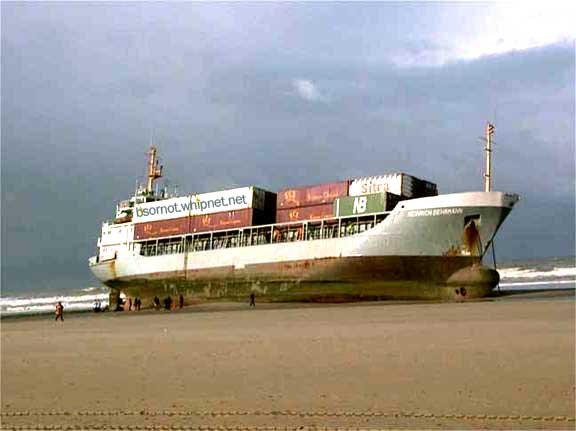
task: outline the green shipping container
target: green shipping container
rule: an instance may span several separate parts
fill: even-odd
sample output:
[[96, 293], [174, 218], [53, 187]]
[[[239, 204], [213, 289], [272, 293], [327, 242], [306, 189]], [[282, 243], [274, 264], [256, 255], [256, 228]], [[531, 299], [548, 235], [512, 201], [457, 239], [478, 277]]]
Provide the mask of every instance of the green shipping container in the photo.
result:
[[336, 198], [333, 205], [334, 217], [341, 217], [359, 215], [365, 215], [387, 211], [391, 211], [401, 198], [395, 194], [383, 192], [383, 193], [372, 194], [361, 196], [352, 196]]

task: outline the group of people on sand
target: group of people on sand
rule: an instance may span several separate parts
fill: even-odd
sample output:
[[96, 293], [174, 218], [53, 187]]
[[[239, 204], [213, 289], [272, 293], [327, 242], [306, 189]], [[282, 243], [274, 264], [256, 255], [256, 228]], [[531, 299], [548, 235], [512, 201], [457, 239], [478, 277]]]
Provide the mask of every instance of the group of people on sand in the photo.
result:
[[[164, 298], [163, 303], [163, 309], [167, 310], [171, 310], [176, 309], [176, 304], [169, 295], [168, 297]], [[153, 300], [153, 308], [157, 310], [161, 309], [161, 303], [159, 298], [156, 295]], [[252, 292], [249, 297], [250, 301], [249, 303], [250, 307], [255, 307], [255, 294]], [[180, 294], [178, 304], [179, 308], [184, 308], [184, 297]]]
[[[177, 306], [175, 301], [172, 300], [171, 296], [167, 296], [163, 301], [163, 309], [167, 310], [171, 310], [176, 309]], [[153, 300], [153, 308], [157, 310], [161, 308], [160, 305], [160, 300], [156, 295]], [[183, 295], [180, 295], [178, 301], [178, 307], [183, 309], [184, 305], [184, 299]]]
[[[131, 311], [133, 306], [135, 311], [140, 311], [142, 302], [140, 298], [136, 297], [133, 303], [132, 298], [128, 298], [128, 310]], [[55, 306], [56, 321], [60, 320], [63, 322], [64, 307], [61, 301], [59, 301]], [[164, 300], [164, 310], [172, 310], [176, 308], [176, 304], [169, 295]], [[97, 300], [94, 305], [94, 312], [106, 311], [102, 307], [101, 301]], [[160, 309], [160, 300], [156, 295], [153, 300], [153, 308], [157, 310]], [[117, 306], [116, 311], [124, 311], [124, 302], [120, 297]], [[251, 293], [249, 297], [250, 301], [249, 303], [250, 307], [255, 307], [255, 294]], [[179, 296], [178, 304], [179, 308], [184, 308], [184, 299], [183, 294]]]
[[125, 307], [127, 306], [127, 310], [130, 311], [134, 310], [135, 311], [140, 311], [142, 303], [141, 299], [138, 297], [134, 298], [134, 301], [131, 297], [126, 300], [123, 299], [119, 297], [116, 303], [116, 307], [114, 311], [125, 311]]
[[141, 299], [138, 297], [136, 297], [133, 302], [132, 299], [133, 298], [128, 298], [128, 311], [132, 311], [133, 306], [135, 311], [140, 311], [142, 302], [141, 303]]
[[102, 302], [102, 301], [98, 299], [94, 302], [93, 311], [96, 312], [102, 312], [107, 311], [108, 307], [107, 305], [103, 307]]

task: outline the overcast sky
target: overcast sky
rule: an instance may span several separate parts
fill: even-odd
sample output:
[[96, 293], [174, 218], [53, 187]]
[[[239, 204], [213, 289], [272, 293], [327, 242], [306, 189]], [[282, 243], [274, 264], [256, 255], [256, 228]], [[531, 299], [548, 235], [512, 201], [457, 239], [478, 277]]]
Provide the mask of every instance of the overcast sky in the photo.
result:
[[575, 6], [552, 2], [524, 3], [216, 3], [1, 3], [2, 276], [4, 292], [30, 289], [97, 285], [87, 266], [87, 258], [94, 254], [101, 221], [114, 216], [116, 201], [130, 197], [137, 179], [143, 180], [147, 148], [153, 139], [158, 146], [168, 181], [183, 193], [254, 184], [270, 189], [401, 171], [436, 182], [441, 193], [482, 189], [483, 145], [481, 139], [486, 121], [495, 121], [494, 189], [519, 193], [522, 199], [497, 236], [496, 251], [501, 260], [574, 255], [575, 206]]

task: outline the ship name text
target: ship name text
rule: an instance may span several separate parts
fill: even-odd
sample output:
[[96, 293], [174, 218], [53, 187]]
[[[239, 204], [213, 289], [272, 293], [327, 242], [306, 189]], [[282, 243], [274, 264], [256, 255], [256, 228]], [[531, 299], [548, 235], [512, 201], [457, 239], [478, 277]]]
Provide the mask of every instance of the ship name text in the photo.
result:
[[432, 209], [423, 209], [408, 211], [407, 213], [407, 217], [424, 217], [435, 216], [456, 215], [463, 214], [463, 208], [436, 208]]

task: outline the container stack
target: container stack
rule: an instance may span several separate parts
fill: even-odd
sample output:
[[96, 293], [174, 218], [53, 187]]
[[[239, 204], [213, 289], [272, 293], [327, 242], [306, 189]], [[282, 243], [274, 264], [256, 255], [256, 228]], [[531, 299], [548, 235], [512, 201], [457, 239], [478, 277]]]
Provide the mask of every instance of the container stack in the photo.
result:
[[284, 189], [278, 193], [277, 199], [276, 222], [280, 223], [313, 220], [319, 220], [333, 217], [333, 203], [336, 198], [342, 197], [348, 195], [349, 181], [342, 181], [297, 188]]
[[320, 220], [338, 217], [372, 214], [392, 210], [400, 200], [438, 195], [436, 184], [402, 173], [394, 173], [377, 176], [367, 177], [297, 188], [284, 189], [277, 194], [253, 186], [167, 199], [138, 205], [133, 209], [134, 233], [134, 240], [144, 240], [164, 237], [231, 229], [237, 229], [268, 224]]
[[361, 196], [365, 195], [385, 192], [394, 194], [400, 196], [405, 199], [410, 199], [438, 195], [436, 184], [415, 177], [404, 173], [394, 173], [377, 176], [364, 177], [351, 180], [349, 191], [349, 196]]
[[242, 228], [257, 225], [275, 223], [276, 194], [256, 187], [245, 187], [234, 189], [175, 198], [138, 205], [134, 208], [133, 219], [135, 223], [134, 234], [134, 239], [141, 240], [203, 232]]

